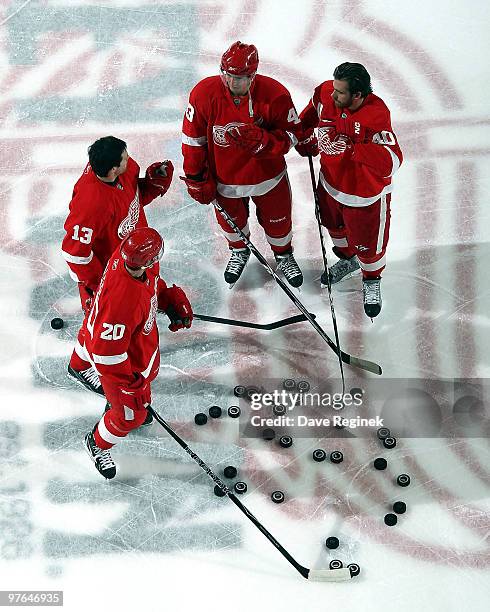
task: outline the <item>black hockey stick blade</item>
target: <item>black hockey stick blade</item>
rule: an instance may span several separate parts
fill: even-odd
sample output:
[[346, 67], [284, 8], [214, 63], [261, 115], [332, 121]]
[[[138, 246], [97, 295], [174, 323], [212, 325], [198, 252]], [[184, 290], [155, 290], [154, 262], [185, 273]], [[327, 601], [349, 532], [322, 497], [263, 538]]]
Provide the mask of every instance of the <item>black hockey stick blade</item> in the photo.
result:
[[341, 350], [341, 358], [343, 362], [347, 364], [370, 372], [374, 374], [381, 375], [382, 373], [382, 369], [380, 365], [374, 362], [353, 356]]
[[[218, 317], [194, 313], [194, 318], [200, 320], [220, 324], [250, 328], [264, 330], [272, 330], [307, 320], [307, 317], [303, 314], [296, 315], [267, 324], [262, 324]], [[316, 314], [310, 313], [311, 318], [316, 318]]]

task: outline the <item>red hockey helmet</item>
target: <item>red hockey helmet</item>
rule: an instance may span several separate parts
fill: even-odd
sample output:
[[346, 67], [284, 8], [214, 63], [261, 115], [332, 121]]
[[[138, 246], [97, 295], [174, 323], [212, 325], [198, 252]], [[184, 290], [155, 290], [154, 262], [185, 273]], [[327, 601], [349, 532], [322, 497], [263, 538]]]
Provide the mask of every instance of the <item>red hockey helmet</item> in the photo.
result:
[[259, 60], [257, 48], [253, 45], [249, 45], [238, 41], [231, 45], [223, 55], [221, 61], [220, 67], [222, 71], [231, 75], [242, 76], [252, 76], [257, 71]]
[[121, 255], [128, 267], [133, 269], [144, 268], [148, 268], [161, 258], [164, 248], [163, 239], [155, 229], [147, 227], [135, 229], [126, 236], [121, 243], [120, 248]]

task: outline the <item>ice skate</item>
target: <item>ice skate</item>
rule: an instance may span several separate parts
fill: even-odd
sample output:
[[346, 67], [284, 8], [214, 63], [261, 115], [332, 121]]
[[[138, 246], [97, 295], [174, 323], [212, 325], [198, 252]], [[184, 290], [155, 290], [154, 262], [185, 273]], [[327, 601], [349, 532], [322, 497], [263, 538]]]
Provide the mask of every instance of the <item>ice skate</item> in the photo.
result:
[[104, 393], [98, 374], [92, 366], [84, 370], [75, 370], [69, 364], [68, 369], [68, 376], [73, 379], [78, 383], [82, 385], [87, 389], [104, 397]]
[[378, 315], [381, 312], [382, 302], [380, 284], [381, 278], [363, 279], [363, 286], [364, 308], [366, 315], [372, 319]]
[[[355, 255], [348, 259], [339, 259], [334, 265], [330, 267], [328, 271], [330, 279], [330, 283], [333, 285], [343, 280], [346, 280], [360, 273], [360, 266], [356, 256]], [[328, 285], [327, 273], [325, 270], [320, 278], [322, 288]]]
[[238, 281], [247, 263], [250, 256], [250, 250], [246, 247], [241, 249], [232, 249], [231, 256], [224, 273], [224, 279], [230, 285], [230, 289]]
[[105, 479], [111, 479], [115, 477], [116, 473], [116, 466], [110, 454], [109, 450], [105, 450], [101, 449], [96, 445], [93, 432], [88, 432], [85, 437], [84, 446], [87, 452], [94, 463], [97, 470]]
[[288, 252], [280, 254], [275, 254], [275, 258], [277, 263], [277, 270], [281, 270], [289, 284], [294, 287], [297, 288], [301, 286], [303, 282], [303, 276], [301, 270], [298, 265], [291, 250]]

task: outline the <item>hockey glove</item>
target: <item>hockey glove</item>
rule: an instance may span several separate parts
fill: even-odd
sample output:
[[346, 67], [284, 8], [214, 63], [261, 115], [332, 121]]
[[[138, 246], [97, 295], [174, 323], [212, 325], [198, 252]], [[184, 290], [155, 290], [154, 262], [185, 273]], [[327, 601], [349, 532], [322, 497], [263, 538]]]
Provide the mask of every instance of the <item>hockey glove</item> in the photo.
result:
[[185, 182], [189, 195], [196, 201], [202, 204], [210, 204], [216, 197], [216, 182], [213, 176], [208, 172], [204, 174], [203, 178], [199, 177], [184, 177], [180, 176], [179, 178]]
[[92, 290], [83, 283], [78, 283], [80, 297], [82, 309], [85, 315], [89, 313], [93, 303], [94, 293]]
[[288, 152], [292, 145], [292, 141], [288, 134], [279, 130], [268, 131], [254, 124], [245, 124], [230, 128], [226, 133], [226, 139], [228, 144], [235, 145], [247, 151], [254, 156], [260, 155], [267, 156], [283, 156]]
[[343, 112], [335, 121], [335, 128], [337, 135], [343, 135], [349, 138], [354, 144], [366, 142], [368, 135], [368, 130], [357, 121], [349, 117], [348, 118]]
[[170, 320], [169, 331], [175, 332], [184, 328], [190, 328], [193, 320], [193, 312], [192, 307], [183, 289], [175, 285], [164, 290], [162, 296], [159, 296], [159, 307], [165, 311]]
[[146, 169], [145, 178], [147, 182], [160, 190], [160, 195], [163, 196], [170, 186], [172, 180], [174, 168], [172, 163], [169, 159], [162, 162], [155, 162]]
[[311, 130], [309, 136], [306, 136], [303, 140], [299, 141], [295, 148], [299, 155], [303, 157], [316, 157], [319, 153], [318, 140], [313, 130]]
[[140, 373], [134, 373], [134, 381], [129, 384], [117, 385], [104, 379], [104, 390], [107, 400], [113, 408], [128, 408], [134, 411], [145, 409], [145, 405], [149, 404], [151, 400], [150, 387], [147, 380]]

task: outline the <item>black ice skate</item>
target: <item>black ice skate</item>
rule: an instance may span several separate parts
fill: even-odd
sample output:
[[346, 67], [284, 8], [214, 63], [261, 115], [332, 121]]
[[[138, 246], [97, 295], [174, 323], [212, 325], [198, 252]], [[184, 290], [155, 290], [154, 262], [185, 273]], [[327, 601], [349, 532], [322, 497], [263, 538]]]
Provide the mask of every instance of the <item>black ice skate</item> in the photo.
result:
[[87, 389], [104, 397], [104, 393], [98, 374], [92, 366], [84, 370], [79, 371], [74, 369], [69, 365], [68, 368], [68, 375], [77, 382], [83, 385]]
[[226, 282], [232, 286], [238, 281], [247, 263], [250, 256], [250, 250], [246, 247], [241, 249], [232, 249], [231, 256], [224, 273], [224, 278]]
[[281, 270], [289, 284], [294, 287], [297, 288], [301, 286], [303, 282], [303, 275], [293, 255], [292, 250], [288, 252], [280, 254], [275, 254], [275, 258], [277, 263], [277, 270]]
[[[332, 285], [344, 280], [348, 279], [360, 273], [360, 266], [356, 256], [355, 255], [347, 259], [339, 259], [334, 265], [330, 267], [328, 271], [330, 278], [330, 282]], [[328, 281], [326, 276], [326, 272], [324, 272], [321, 277], [320, 281], [322, 286], [327, 286]]]
[[84, 446], [87, 452], [94, 463], [97, 470], [105, 479], [111, 479], [115, 477], [116, 473], [116, 466], [110, 454], [109, 450], [105, 450], [101, 449], [96, 445], [93, 432], [89, 432], [85, 437]]
[[380, 285], [380, 278], [367, 279], [363, 279], [364, 310], [367, 316], [371, 318], [375, 317], [380, 313], [382, 304]]
[[[139, 427], [143, 427], [151, 425], [154, 421], [153, 416], [148, 410], [145, 420]], [[107, 402], [104, 410], [104, 414], [109, 410], [111, 406], [109, 402]]]

